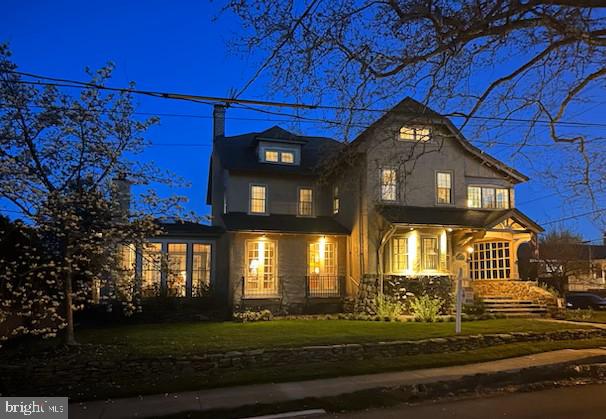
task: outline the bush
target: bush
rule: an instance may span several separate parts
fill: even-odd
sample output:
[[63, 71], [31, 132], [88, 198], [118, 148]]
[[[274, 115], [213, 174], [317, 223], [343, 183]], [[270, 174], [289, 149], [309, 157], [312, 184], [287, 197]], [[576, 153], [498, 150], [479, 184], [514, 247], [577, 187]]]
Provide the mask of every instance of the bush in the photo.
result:
[[380, 295], [375, 299], [376, 313], [377, 317], [388, 320], [396, 319], [403, 314], [404, 308], [402, 304], [397, 300], [395, 298], [384, 295]]
[[463, 305], [463, 312], [470, 315], [481, 315], [485, 314], [485, 307], [484, 303], [480, 300], [476, 298], [472, 304], [467, 304]]
[[241, 323], [252, 322], [265, 321], [269, 321], [273, 320], [273, 315], [270, 310], [252, 311], [247, 310], [242, 312], [235, 312], [233, 315], [233, 320], [237, 322], [243, 322]]
[[410, 303], [410, 307], [415, 320], [422, 321], [431, 322], [435, 322], [439, 315], [442, 307], [444, 303], [444, 300], [440, 298], [435, 298], [428, 295], [425, 295], [418, 297]]

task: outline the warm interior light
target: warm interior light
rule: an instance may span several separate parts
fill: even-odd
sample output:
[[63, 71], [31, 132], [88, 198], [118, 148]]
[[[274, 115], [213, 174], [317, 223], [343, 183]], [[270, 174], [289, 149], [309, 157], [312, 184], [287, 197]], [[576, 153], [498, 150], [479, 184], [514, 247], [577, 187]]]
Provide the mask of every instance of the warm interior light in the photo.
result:
[[448, 228], [446, 229], [448, 232], [452, 232], [454, 230], [452, 228]]
[[473, 246], [467, 246], [466, 249], [467, 253], [473, 253], [474, 249]]

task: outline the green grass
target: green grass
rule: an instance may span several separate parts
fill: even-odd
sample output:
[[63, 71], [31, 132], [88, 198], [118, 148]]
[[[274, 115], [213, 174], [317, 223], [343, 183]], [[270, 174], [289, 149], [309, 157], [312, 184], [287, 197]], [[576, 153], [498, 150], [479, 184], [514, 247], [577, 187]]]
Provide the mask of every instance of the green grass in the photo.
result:
[[[260, 348], [291, 347], [330, 344], [360, 343], [401, 340], [413, 340], [454, 335], [454, 323], [410, 323], [337, 320], [273, 320], [275, 321], [252, 323], [236, 323], [232, 322], [214, 323], [207, 322], [133, 325], [117, 327], [81, 330], [77, 332], [78, 342], [105, 345], [117, 345], [127, 352], [145, 356], [174, 355], [238, 350]], [[462, 328], [464, 334], [479, 334], [521, 331], [541, 332], [574, 328], [573, 326], [528, 319], [500, 319], [468, 322], [464, 322]]]
[[171, 377], [149, 377], [136, 383], [119, 383], [119, 388], [114, 386], [104, 389], [96, 387], [97, 397], [123, 397], [150, 394], [185, 391], [226, 386], [295, 381], [335, 377], [440, 367], [490, 361], [561, 349], [579, 349], [596, 347], [606, 345], [606, 338], [567, 341], [544, 341], [506, 344], [474, 350], [436, 354], [426, 354], [383, 359], [361, 360], [350, 360], [339, 362], [325, 362], [290, 365], [287, 369], [282, 366], [267, 368], [252, 368], [236, 371], [223, 371], [219, 374], [202, 376], [198, 375], [182, 375]]
[[567, 310], [566, 315], [566, 320], [582, 321], [600, 323], [606, 323], [606, 311], [581, 310]]

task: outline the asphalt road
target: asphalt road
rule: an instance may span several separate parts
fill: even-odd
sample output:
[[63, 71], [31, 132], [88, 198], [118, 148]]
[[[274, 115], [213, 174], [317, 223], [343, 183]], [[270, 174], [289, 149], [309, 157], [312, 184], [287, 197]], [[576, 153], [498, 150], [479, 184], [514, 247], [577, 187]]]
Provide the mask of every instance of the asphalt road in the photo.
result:
[[432, 403], [428, 402], [421, 405], [412, 406], [406, 405], [384, 409], [377, 409], [346, 414], [334, 415], [335, 418], [359, 419], [376, 418], [384, 419], [397, 418], [426, 419], [439, 419], [443, 418], [456, 419], [495, 419], [499, 418], [526, 419], [606, 419], [606, 384], [598, 385], [583, 385], [526, 393], [516, 393], [473, 399]]

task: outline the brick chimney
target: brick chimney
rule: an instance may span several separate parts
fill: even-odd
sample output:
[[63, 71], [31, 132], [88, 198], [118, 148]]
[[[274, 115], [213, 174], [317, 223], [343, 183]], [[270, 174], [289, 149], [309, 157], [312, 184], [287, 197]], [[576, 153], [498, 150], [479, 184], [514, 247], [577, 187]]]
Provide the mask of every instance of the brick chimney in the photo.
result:
[[213, 142], [219, 138], [225, 136], [225, 120], [226, 104], [215, 104], [213, 110]]
[[127, 221], [130, 211], [131, 195], [131, 186], [132, 182], [128, 180], [124, 174], [120, 172], [112, 181], [111, 191], [112, 197], [112, 201], [114, 209], [114, 213], [116, 217]]

